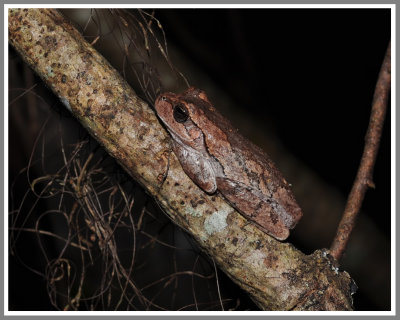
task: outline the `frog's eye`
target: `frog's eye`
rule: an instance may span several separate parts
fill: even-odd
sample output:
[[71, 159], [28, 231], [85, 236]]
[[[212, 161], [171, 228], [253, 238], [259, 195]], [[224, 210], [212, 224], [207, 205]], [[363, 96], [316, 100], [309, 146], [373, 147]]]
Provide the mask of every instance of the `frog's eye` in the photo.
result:
[[175, 105], [173, 111], [173, 116], [176, 122], [181, 123], [185, 122], [189, 117], [189, 115], [188, 111], [185, 106], [181, 105], [183, 104], [177, 104], [179, 105]]
[[162, 96], [161, 99], [162, 101], [166, 101], [167, 99], [167, 97], [166, 96]]

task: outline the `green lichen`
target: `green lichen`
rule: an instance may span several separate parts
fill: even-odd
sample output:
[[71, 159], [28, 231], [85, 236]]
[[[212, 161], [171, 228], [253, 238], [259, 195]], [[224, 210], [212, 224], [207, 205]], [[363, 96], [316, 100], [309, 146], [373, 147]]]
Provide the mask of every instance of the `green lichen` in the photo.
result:
[[219, 232], [223, 230], [227, 227], [227, 222], [226, 220], [229, 213], [228, 211], [216, 211], [208, 217], [205, 220], [204, 224], [204, 228], [207, 234], [210, 235], [215, 234], [213, 233]]
[[46, 73], [47, 77], [54, 77], [55, 75], [51, 66], [47, 66], [46, 68], [47, 74]]
[[188, 214], [194, 217], [201, 217], [202, 215], [202, 214], [201, 210], [197, 210], [189, 206], [186, 208], [187, 214]]

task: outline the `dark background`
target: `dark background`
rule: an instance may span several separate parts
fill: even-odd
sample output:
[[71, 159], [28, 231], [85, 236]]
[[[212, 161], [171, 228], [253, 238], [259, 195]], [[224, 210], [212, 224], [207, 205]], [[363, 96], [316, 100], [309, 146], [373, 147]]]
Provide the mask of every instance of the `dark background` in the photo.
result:
[[[211, 79], [214, 85], [231, 98], [235, 105], [244, 115], [272, 127], [284, 147], [345, 198], [349, 192], [356, 174], [363, 148], [364, 136], [367, 128], [372, 97], [378, 74], [390, 37], [390, 10], [320, 9], [309, 10], [249, 9], [175, 9], [171, 10], [156, 10], [156, 16], [162, 24], [169, 44]], [[368, 191], [363, 206], [363, 214], [369, 218], [386, 240], [390, 240], [390, 112], [389, 107], [374, 175], [376, 189]], [[45, 281], [36, 277], [18, 262], [10, 258], [10, 300], [16, 310], [27, 309], [41, 310], [51, 308], [48, 304]], [[390, 269], [380, 284], [383, 288], [385, 299], [377, 301], [365, 293], [364, 286], [368, 286], [368, 282], [357, 278], [358, 274], [344, 264], [343, 268], [355, 279], [359, 289], [354, 297], [356, 310], [390, 310]], [[305, 253], [310, 253], [317, 249], [329, 246], [329, 242], [314, 242], [311, 246], [299, 237], [292, 237], [290, 241]], [[237, 295], [242, 297], [243, 309], [255, 308], [242, 292], [220, 273], [222, 286], [227, 292], [237, 290]], [[210, 85], [193, 73], [185, 74], [191, 85], [204, 88]], [[358, 260], [361, 268], [368, 269], [367, 260], [372, 264], [382, 263], [374, 256], [368, 256], [363, 260]], [[381, 247], [381, 251], [386, 253], [384, 264], [390, 263], [390, 247]], [[10, 157], [10, 182], [18, 170]], [[29, 242], [24, 250], [34, 252]], [[358, 249], [360, 255], [365, 255], [363, 247]], [[310, 189], [309, 198], [313, 199], [313, 193]], [[318, 228], [325, 229], [322, 221]], [[298, 229], [307, 228], [300, 223]], [[25, 290], [12, 290], [23, 286]], [[182, 61], [172, 61], [178, 65]], [[10, 148], [18, 147], [10, 143]]]

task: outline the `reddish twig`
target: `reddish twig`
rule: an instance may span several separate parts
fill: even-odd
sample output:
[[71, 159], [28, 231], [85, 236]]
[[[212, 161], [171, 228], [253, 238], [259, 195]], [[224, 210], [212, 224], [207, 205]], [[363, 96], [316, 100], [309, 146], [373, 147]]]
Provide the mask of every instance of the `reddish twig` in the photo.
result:
[[330, 251], [332, 256], [339, 260], [342, 256], [347, 245], [363, 200], [368, 187], [374, 187], [373, 178], [373, 170], [378, 150], [388, 102], [389, 93], [391, 85], [391, 41], [389, 43], [386, 54], [382, 64], [374, 94], [370, 119], [369, 126], [366, 134], [364, 150], [361, 160], [357, 175], [347, 201], [346, 206], [335, 237], [332, 243]]

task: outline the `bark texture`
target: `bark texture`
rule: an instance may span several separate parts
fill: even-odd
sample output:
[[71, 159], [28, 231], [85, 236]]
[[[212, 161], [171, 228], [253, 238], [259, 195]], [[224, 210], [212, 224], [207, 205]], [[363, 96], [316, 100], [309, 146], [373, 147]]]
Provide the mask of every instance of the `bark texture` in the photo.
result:
[[[352, 291], [353, 283], [348, 273], [339, 271], [335, 261], [326, 250], [318, 250], [310, 255], [305, 255], [288, 243], [282, 243], [263, 233], [244, 218], [218, 195], [207, 195], [186, 176], [174, 154], [169, 154], [169, 137], [157, 119], [151, 108], [137, 97], [135, 93], [110, 64], [85, 41], [78, 31], [54, 9], [9, 9], [9, 42], [86, 128], [125, 169], [137, 181], [156, 199], [175, 223], [191, 234], [227, 275], [250, 294], [259, 307], [264, 310], [352, 310]], [[168, 176], [163, 183], [166, 172]], [[168, 156], [170, 160], [168, 171]]]

